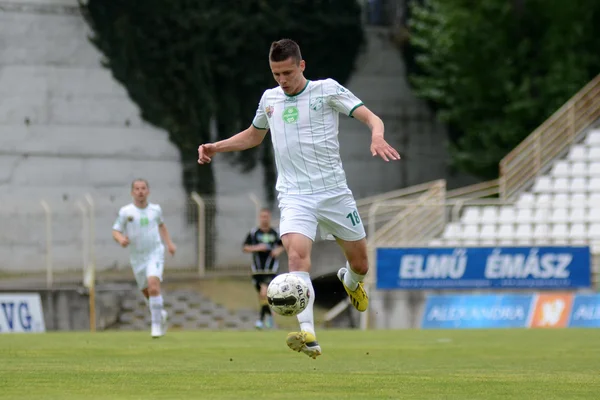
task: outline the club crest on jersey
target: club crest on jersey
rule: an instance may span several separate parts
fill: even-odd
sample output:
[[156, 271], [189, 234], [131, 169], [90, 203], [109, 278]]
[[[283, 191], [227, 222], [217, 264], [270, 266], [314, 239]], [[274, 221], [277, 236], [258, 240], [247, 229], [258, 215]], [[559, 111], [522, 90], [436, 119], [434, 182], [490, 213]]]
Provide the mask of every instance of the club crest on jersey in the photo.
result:
[[338, 95], [339, 95], [343, 94], [347, 92], [347, 89], [340, 85], [338, 85], [336, 91]]
[[310, 105], [309, 103], [310, 108], [314, 111], [316, 111], [320, 110], [323, 106], [323, 99], [322, 97], [318, 97], [316, 98], [311, 100]]
[[292, 123], [296, 123], [298, 121], [299, 113], [298, 108], [294, 106], [291, 106], [286, 108], [285, 107], [282, 117], [285, 123], [292, 124]]
[[133, 216], [128, 216], [127, 219], [128, 222], [133, 222], [134, 218]]
[[270, 105], [265, 108], [265, 111], [268, 118], [271, 118], [274, 111], [274, 107]]

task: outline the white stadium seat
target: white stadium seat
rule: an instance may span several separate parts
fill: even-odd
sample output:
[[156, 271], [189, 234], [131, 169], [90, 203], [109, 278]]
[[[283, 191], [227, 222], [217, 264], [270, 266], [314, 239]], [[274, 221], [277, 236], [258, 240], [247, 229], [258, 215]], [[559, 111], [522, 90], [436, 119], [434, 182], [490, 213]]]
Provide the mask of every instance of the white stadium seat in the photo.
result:
[[571, 195], [569, 203], [572, 207], [576, 207], [585, 206], [587, 203], [588, 196], [586, 194], [582, 193], [575, 193]]
[[479, 237], [479, 226], [477, 225], [465, 225], [463, 230], [462, 233], [461, 238], [465, 246], [476, 245], [478, 241]]
[[556, 178], [553, 183], [552, 186], [552, 191], [556, 193], [557, 192], [567, 192], [569, 189], [569, 179], [565, 178]]
[[443, 235], [444, 238], [448, 239], [459, 238], [461, 235], [461, 225], [458, 223], [450, 223], [446, 225]]
[[498, 217], [498, 221], [502, 223], [512, 223], [516, 221], [516, 215], [514, 207], [509, 206], [505, 206], [500, 208], [500, 211]]
[[494, 223], [496, 222], [498, 218], [498, 214], [497, 207], [493, 206], [485, 206], [482, 211], [481, 218], [481, 222], [484, 223]]
[[481, 244], [484, 245], [494, 245], [497, 234], [496, 225], [492, 224], [488, 224], [482, 226], [480, 233]]
[[587, 164], [584, 162], [575, 162], [571, 164], [570, 172], [570, 176], [573, 177], [585, 177], [589, 175]]
[[550, 177], [546, 176], [541, 176], [536, 179], [533, 189], [534, 192], [539, 193], [547, 193], [552, 191], [552, 180]]
[[591, 177], [600, 177], [600, 162], [593, 162], [589, 164], [587, 168], [587, 175]]
[[583, 145], [576, 145], [572, 146], [567, 156], [569, 160], [574, 161], [587, 161], [588, 159], [588, 153], [587, 149], [588, 148]]
[[538, 224], [542, 223], [546, 223], [548, 222], [550, 218], [551, 210], [549, 207], [539, 207], [534, 210], [533, 219], [533, 221]]
[[462, 223], [467, 224], [476, 224], [480, 223], [480, 208], [471, 206], [472, 207], [466, 207], [462, 216], [461, 221]]
[[592, 147], [588, 149], [587, 160], [590, 162], [600, 161], [600, 147]]
[[590, 132], [589, 132], [586, 138], [585, 139], [585, 143], [591, 145], [600, 146], [600, 130], [594, 130]]
[[536, 206], [550, 206], [552, 203], [552, 198], [553, 196], [549, 193], [541, 193], [536, 196]]
[[515, 238], [519, 244], [527, 244], [532, 242], [533, 232], [532, 225], [530, 224], [522, 224], [520, 223], [517, 227], [515, 231]]
[[570, 202], [570, 197], [568, 193], [555, 193], [552, 198], [552, 205], [555, 206], [560, 206], [564, 207], [568, 205]]
[[586, 196], [587, 198], [587, 205], [590, 207], [599, 207], [600, 203], [600, 193], [591, 193], [590, 195]]
[[529, 223], [533, 221], [533, 208], [519, 208], [517, 212], [517, 216], [516, 218], [519, 223]]
[[583, 223], [587, 221], [588, 215], [586, 211], [586, 208], [582, 206], [582, 207], [572, 207], [569, 213], [569, 222], [574, 223]]
[[515, 239], [515, 235], [514, 226], [511, 224], [505, 224], [501, 225], [498, 231], [497, 236], [500, 241], [501, 244], [505, 245], [514, 243]]
[[593, 240], [600, 240], [600, 223], [594, 223], [590, 225], [588, 232], [588, 237]]
[[570, 237], [572, 243], [584, 244], [585, 240], [587, 237], [587, 232], [586, 225], [583, 223], [573, 223], [570, 228], [569, 233], [569, 239]]
[[579, 177], [580, 178], [572, 178], [570, 181], [569, 188], [568, 190], [572, 193], [577, 193], [586, 192], [588, 189], [587, 179]]
[[591, 178], [589, 182], [588, 189], [589, 192], [596, 193], [600, 193], [600, 178], [596, 177], [597, 178]]
[[596, 222], [600, 222], [600, 208], [598, 205], [594, 208], [590, 208], [587, 220], [594, 223]]
[[536, 224], [534, 228], [533, 235], [532, 235], [535, 240], [539, 243], [544, 241], [547, 240], [550, 234], [550, 229], [548, 225], [546, 224]]
[[535, 196], [534, 194], [525, 192], [520, 195], [519, 198], [516, 203], [518, 207], [530, 207], [535, 201]]
[[564, 223], [568, 222], [569, 218], [569, 214], [567, 208], [554, 208], [551, 213], [550, 217], [550, 221], [554, 223]]
[[552, 227], [551, 235], [554, 243], [566, 243], [567, 240], [569, 236], [569, 231], [566, 224], [561, 223], [559, 224], [554, 224]]
[[552, 175], [555, 177], [567, 177], [571, 176], [570, 171], [570, 163], [566, 161], [562, 160], [560, 160], [555, 163], [552, 169]]

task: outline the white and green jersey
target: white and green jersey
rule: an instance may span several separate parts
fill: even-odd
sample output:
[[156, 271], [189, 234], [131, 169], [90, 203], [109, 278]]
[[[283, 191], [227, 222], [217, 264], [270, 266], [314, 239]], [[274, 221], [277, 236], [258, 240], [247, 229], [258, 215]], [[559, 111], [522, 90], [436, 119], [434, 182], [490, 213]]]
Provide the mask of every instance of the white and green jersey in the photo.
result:
[[261, 99], [252, 124], [258, 129], [270, 129], [278, 175], [276, 188], [279, 193], [292, 194], [313, 194], [336, 188], [348, 188], [340, 156], [338, 138], [339, 112], [349, 116], [363, 103], [347, 89], [332, 79], [309, 81], [301, 92], [292, 96], [285, 94], [280, 87], [266, 90]]
[[161, 207], [157, 204], [150, 203], [143, 209], [137, 207], [132, 203], [122, 207], [119, 211], [118, 216], [112, 228], [126, 235], [129, 239], [130, 258], [132, 266], [142, 263], [156, 251], [164, 252], [164, 247], [162, 243], [158, 228], [163, 222], [163, 216]]

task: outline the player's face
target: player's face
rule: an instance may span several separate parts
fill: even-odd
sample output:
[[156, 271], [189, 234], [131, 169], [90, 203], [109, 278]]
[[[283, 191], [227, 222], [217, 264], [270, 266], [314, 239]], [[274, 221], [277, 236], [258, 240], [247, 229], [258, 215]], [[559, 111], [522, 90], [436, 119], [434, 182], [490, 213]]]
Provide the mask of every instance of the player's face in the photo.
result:
[[304, 79], [303, 72], [305, 68], [305, 62], [303, 59], [298, 63], [291, 57], [283, 61], [275, 62], [270, 60], [270, 65], [274, 78], [286, 94], [292, 95], [297, 93], [301, 90], [304, 83]]
[[140, 202], [145, 202], [149, 194], [149, 190], [145, 182], [139, 181], [135, 181], [137, 182], [134, 182], [131, 194], [134, 199]]
[[261, 227], [264, 228], [270, 227], [271, 221], [271, 214], [267, 211], [261, 211], [259, 215], [259, 222]]

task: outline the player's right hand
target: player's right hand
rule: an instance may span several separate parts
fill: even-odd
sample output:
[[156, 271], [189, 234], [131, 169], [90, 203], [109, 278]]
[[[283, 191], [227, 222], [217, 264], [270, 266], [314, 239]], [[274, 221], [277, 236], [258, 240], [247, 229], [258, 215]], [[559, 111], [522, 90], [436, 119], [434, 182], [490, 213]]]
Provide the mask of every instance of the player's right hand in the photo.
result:
[[216, 153], [216, 147], [213, 143], [209, 143], [207, 144], [203, 144], [199, 146], [198, 151], [198, 163], [201, 164], [206, 164], [210, 163], [212, 158]]
[[124, 248], [128, 247], [129, 241], [128, 237], [125, 236], [124, 238], [119, 241], [120, 245]]

